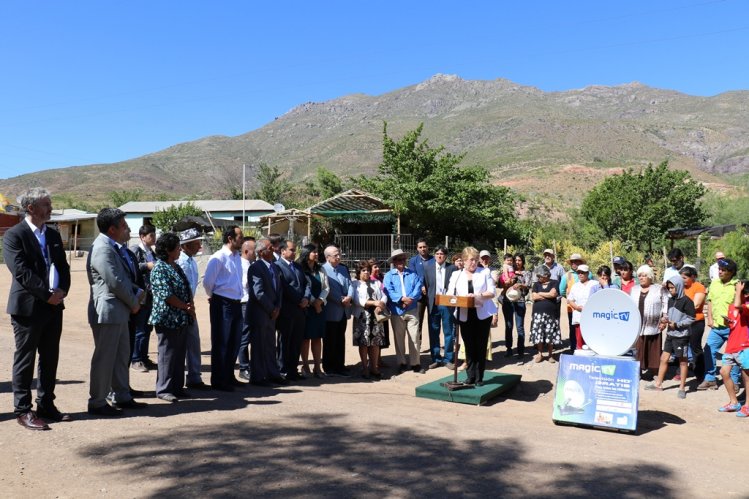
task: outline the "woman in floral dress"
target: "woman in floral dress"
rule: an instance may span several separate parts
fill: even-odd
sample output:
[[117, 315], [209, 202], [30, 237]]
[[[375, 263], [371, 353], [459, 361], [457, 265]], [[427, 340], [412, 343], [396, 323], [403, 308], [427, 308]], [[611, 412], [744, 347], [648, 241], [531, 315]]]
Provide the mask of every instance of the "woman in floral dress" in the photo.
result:
[[558, 281], [550, 279], [550, 271], [544, 264], [535, 270], [538, 280], [532, 286], [532, 295], [533, 304], [530, 341], [536, 346], [537, 352], [533, 362], [541, 362], [543, 358], [543, 347], [547, 346], [549, 354], [548, 360], [554, 363], [553, 350], [554, 346], [562, 344], [561, 334], [559, 322], [559, 307], [556, 301], [558, 294]]

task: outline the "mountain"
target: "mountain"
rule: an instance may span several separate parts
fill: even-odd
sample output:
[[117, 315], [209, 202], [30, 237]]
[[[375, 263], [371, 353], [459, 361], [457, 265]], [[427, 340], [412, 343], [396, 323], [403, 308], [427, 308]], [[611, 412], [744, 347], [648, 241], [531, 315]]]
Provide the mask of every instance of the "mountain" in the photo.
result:
[[211, 136], [123, 162], [72, 167], [34, 173], [0, 181], [0, 192], [14, 193], [28, 186], [43, 184], [56, 194], [67, 193], [84, 200], [100, 200], [111, 190], [141, 188], [146, 192], [215, 197], [226, 193], [226, 186], [241, 183], [241, 165], [264, 162], [278, 166], [294, 180], [302, 180], [321, 165], [342, 175], [373, 172], [380, 161], [383, 121], [387, 121], [389, 135], [396, 137], [424, 122], [424, 135], [432, 145], [444, 145], [448, 151], [466, 154], [464, 162], [484, 165], [491, 170], [497, 182], [526, 191], [548, 192], [557, 188], [554, 177], [584, 183], [585, 190], [601, 177], [624, 168], [669, 159], [674, 167], [687, 169], [704, 182], [718, 182], [718, 174], [737, 174], [749, 171], [749, 91], [733, 91], [710, 97], [699, 97], [633, 83], [610, 87], [598, 86], [559, 92], [548, 92], [502, 79], [490, 81], [466, 81], [457, 76], [438, 74], [419, 84], [377, 96], [349, 95], [325, 102], [302, 104], [257, 130], [235, 137]]

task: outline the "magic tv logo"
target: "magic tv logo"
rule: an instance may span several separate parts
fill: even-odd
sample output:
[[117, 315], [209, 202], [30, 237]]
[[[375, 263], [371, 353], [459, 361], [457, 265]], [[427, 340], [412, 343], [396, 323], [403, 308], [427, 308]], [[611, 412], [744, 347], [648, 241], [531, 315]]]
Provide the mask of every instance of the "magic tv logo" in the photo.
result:
[[613, 320], [617, 320], [625, 322], [628, 322], [630, 318], [630, 311], [624, 311], [616, 312], [612, 310], [609, 312], [593, 312], [592, 317], [595, 319], [603, 319], [608, 321]]
[[578, 363], [572, 363], [568, 366], [571, 371], [581, 371], [587, 374], [596, 373], [600, 373], [604, 375], [610, 376], [614, 376], [616, 371], [616, 364], [610, 365], [584, 364]]

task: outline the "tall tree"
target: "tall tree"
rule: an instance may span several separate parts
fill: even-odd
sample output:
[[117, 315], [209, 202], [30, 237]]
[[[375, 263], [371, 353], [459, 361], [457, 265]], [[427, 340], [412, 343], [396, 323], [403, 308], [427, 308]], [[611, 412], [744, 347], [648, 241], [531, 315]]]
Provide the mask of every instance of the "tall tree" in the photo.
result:
[[469, 241], [476, 240], [497, 241], [504, 237], [515, 238], [514, 200], [511, 192], [508, 188], [492, 185], [488, 170], [479, 166], [458, 166], [464, 157], [447, 152], [443, 146], [432, 148], [426, 139], [422, 140], [423, 122], [415, 129], [408, 132], [399, 140], [395, 140], [388, 135], [386, 122], [383, 131], [383, 161], [379, 166], [377, 175], [371, 178], [359, 177], [359, 184], [392, 205], [397, 212], [406, 217], [411, 228], [439, 237], [447, 235]]
[[269, 203], [273, 204], [282, 202], [284, 198], [291, 190], [291, 184], [284, 176], [277, 166], [271, 166], [262, 162], [258, 168], [255, 181], [256, 185], [256, 189], [252, 192], [252, 197], [263, 200]]
[[185, 217], [188, 216], [203, 216], [203, 210], [202, 210], [190, 202], [182, 204], [174, 205], [155, 212], [152, 217], [152, 224], [158, 229], [165, 232], [173, 230], [174, 225]]
[[679, 170], [669, 170], [667, 160], [654, 167], [650, 164], [644, 169], [638, 172], [630, 169], [620, 174], [609, 177], [594, 187], [586, 196], [582, 203], [581, 216], [607, 239], [617, 239], [640, 249], [646, 247], [652, 251], [653, 244], [662, 240], [667, 229], [678, 227], [693, 227], [701, 225], [706, 218], [705, 210], [700, 202], [706, 191], [702, 184], [694, 180], [688, 172]]

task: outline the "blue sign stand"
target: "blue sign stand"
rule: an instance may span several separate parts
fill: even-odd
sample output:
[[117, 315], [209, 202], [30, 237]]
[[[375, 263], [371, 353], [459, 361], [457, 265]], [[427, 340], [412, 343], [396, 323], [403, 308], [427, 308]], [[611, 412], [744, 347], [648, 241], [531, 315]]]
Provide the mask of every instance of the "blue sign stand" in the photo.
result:
[[562, 354], [560, 360], [552, 418], [555, 423], [588, 426], [630, 432], [636, 431], [639, 396], [640, 362], [630, 357], [617, 357], [570, 355]]

